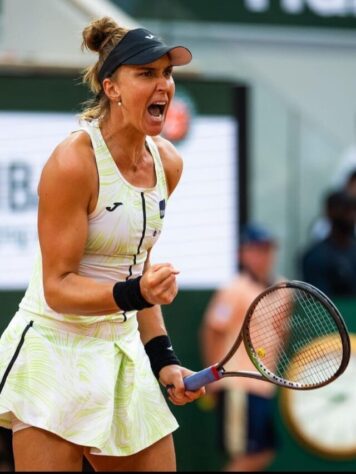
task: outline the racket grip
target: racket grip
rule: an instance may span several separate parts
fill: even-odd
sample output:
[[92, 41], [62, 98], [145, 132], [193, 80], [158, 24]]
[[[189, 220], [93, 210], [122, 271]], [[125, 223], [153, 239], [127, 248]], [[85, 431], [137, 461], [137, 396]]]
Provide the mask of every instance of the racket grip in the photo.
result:
[[196, 373], [192, 375], [188, 376], [184, 378], [185, 389], [193, 391], [198, 389], [205, 385], [216, 381], [220, 379], [222, 375], [216, 367], [217, 366], [211, 366]]

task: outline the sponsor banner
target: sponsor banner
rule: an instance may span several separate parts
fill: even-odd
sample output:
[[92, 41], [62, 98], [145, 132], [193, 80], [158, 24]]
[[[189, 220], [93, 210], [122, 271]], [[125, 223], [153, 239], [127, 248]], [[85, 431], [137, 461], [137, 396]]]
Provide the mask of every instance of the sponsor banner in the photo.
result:
[[[215, 1], [197, 0], [171, 0], [166, 8], [157, 0], [151, 3], [144, 0], [137, 0], [133, 2], [126, 2], [122, 5], [122, 0], [114, 0], [130, 14], [138, 18], [156, 19], [169, 21], [173, 18], [178, 21], [182, 20], [189, 21], [195, 20], [200, 21], [246, 24], [255, 25], [341, 28], [353, 29], [356, 25], [356, 0], [227, 0], [221, 0], [218, 5]], [[156, 3], [157, 8], [152, 7], [152, 3]]]

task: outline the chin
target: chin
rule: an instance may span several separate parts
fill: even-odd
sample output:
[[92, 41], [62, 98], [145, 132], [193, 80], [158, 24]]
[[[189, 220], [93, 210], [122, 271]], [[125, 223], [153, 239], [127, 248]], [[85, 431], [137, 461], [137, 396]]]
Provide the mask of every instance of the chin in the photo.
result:
[[155, 136], [160, 135], [163, 129], [163, 125], [159, 125], [161, 126], [155, 126], [145, 127], [144, 131], [145, 135], [151, 136]]

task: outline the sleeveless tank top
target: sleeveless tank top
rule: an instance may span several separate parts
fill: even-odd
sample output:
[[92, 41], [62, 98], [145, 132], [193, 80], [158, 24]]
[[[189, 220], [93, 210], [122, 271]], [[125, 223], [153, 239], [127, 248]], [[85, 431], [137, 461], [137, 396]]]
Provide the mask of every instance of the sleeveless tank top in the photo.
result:
[[[102, 135], [97, 121], [83, 122], [80, 130], [86, 131], [90, 136], [95, 156], [99, 180], [99, 190], [96, 208], [88, 217], [88, 234], [84, 252], [79, 267], [79, 274], [99, 281], [116, 282], [138, 277], [142, 274], [147, 254], [161, 234], [168, 195], [165, 174], [158, 149], [151, 137], [146, 137], [146, 144], [154, 161], [156, 184], [151, 188], [140, 188], [129, 183], [122, 175], [111, 155]], [[47, 305], [44, 295], [42, 279], [42, 261], [39, 248], [28, 288], [20, 304], [20, 309], [31, 314], [35, 318], [72, 323], [91, 324], [106, 320], [123, 321], [135, 315], [136, 311], [125, 312], [121, 311], [103, 316], [86, 316], [71, 314], [61, 314], [54, 311]]]

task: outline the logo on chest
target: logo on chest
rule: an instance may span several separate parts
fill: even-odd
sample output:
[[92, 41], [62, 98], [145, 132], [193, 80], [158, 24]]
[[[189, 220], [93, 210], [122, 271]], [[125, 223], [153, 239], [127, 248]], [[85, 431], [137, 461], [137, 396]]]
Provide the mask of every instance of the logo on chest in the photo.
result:
[[165, 215], [166, 202], [164, 198], [163, 200], [159, 201], [159, 204], [160, 218], [163, 219]]
[[114, 202], [112, 206], [107, 206], [106, 209], [107, 211], [112, 212], [120, 206], [124, 204], [121, 202]]

